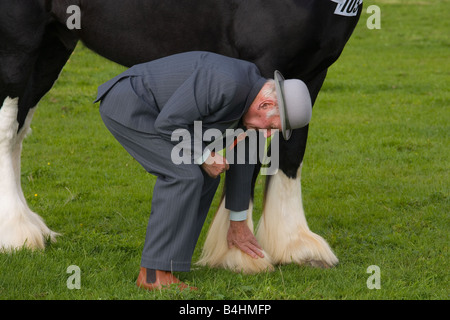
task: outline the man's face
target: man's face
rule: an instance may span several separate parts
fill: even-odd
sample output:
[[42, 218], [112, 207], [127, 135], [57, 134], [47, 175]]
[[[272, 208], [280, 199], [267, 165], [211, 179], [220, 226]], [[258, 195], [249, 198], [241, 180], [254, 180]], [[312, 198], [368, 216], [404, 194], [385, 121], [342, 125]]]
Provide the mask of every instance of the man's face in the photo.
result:
[[250, 109], [242, 118], [244, 126], [248, 129], [256, 129], [254, 130], [263, 129], [267, 129], [267, 135], [269, 136], [272, 134], [271, 129], [277, 129], [281, 131], [281, 121], [279, 115], [273, 115], [267, 118], [267, 114], [271, 112], [273, 106], [267, 105], [262, 105], [258, 108]]

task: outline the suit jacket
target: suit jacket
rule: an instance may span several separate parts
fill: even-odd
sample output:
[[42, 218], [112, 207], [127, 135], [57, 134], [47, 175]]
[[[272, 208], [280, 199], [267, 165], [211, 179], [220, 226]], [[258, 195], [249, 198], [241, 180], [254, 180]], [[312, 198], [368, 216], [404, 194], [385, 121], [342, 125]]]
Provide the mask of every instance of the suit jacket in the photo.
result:
[[[246, 112], [266, 81], [261, 75], [257, 67], [252, 63], [207, 52], [189, 52], [175, 55], [134, 66], [99, 87], [96, 102], [102, 100], [100, 112], [119, 123], [135, 130], [155, 134], [175, 144], [180, 143], [171, 141], [172, 133], [178, 129], [187, 129], [190, 133], [194, 142], [194, 121], [202, 121], [203, 130], [214, 128], [223, 132], [240, 118]], [[226, 206], [229, 210], [240, 211], [247, 210], [251, 192], [251, 181], [255, 165], [239, 165], [235, 164], [227, 171]], [[202, 155], [192, 152], [192, 161]], [[201, 153], [206, 145], [202, 143]], [[197, 151], [191, 146], [191, 151]]]

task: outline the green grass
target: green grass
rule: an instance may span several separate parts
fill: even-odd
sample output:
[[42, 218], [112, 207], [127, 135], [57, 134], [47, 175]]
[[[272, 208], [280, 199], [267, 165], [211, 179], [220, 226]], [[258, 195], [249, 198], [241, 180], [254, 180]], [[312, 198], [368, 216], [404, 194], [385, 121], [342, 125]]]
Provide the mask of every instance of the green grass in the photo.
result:
[[[24, 193], [31, 208], [42, 216], [50, 228], [62, 234], [56, 243], [48, 245], [45, 251], [30, 252], [26, 250], [0, 255], [0, 299], [416, 299], [449, 299], [449, 149], [450, 115], [449, 20], [450, 2], [441, 0], [401, 1], [366, 1], [364, 5], [378, 4], [382, 14], [381, 30], [366, 29], [367, 13], [363, 13], [359, 25], [339, 60], [331, 68], [314, 110], [302, 175], [302, 187], [305, 210], [310, 228], [328, 241], [341, 261], [337, 267], [327, 270], [294, 265], [280, 266], [272, 273], [253, 275], [234, 274], [228, 271], [194, 266], [192, 272], [176, 274], [183, 280], [200, 288], [195, 292], [148, 292], [135, 288], [155, 178], [145, 172], [118, 144], [103, 125], [94, 101], [97, 87], [125, 69], [100, 57], [80, 45], [66, 66], [57, 83], [41, 102], [32, 124], [33, 133], [25, 140], [22, 163], [22, 178]], [[69, 290], [65, 284], [69, 276], [66, 271], [71, 264], [81, 268], [81, 290]], [[366, 285], [369, 265], [378, 265], [381, 271], [381, 290], [369, 290]], [[197, 261], [218, 201], [219, 191], [212, 207], [194, 255]], [[255, 206], [255, 222], [261, 214], [262, 178], [257, 185], [258, 200]]]

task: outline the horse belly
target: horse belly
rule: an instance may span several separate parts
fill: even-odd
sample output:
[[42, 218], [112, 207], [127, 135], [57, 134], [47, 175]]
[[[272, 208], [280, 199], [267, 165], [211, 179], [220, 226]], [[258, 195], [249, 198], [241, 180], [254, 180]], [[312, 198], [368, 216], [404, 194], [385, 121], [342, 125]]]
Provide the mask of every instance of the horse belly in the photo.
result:
[[82, 9], [81, 28], [78, 32], [80, 38], [89, 48], [103, 56], [122, 65], [129, 66], [149, 61], [177, 53], [196, 50], [216, 52], [224, 55], [237, 57], [237, 53], [230, 42], [228, 30], [231, 19], [231, 6], [229, 1], [191, 1], [185, 0], [167, 1], [130, 1], [116, 2], [114, 7], [109, 6], [107, 1], [86, 1], [86, 5]]

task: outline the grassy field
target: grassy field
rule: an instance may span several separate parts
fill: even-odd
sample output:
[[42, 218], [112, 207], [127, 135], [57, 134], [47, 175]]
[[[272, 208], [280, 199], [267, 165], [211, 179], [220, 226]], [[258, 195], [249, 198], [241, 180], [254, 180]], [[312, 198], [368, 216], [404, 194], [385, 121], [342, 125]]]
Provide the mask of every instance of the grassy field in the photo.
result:
[[[326, 270], [294, 265], [277, 267], [275, 272], [255, 275], [234, 274], [228, 271], [194, 266], [192, 272], [176, 274], [183, 280], [200, 288], [195, 292], [179, 292], [175, 290], [148, 292], [135, 288], [155, 179], [144, 171], [118, 144], [103, 125], [94, 101], [97, 87], [125, 69], [106, 60], [79, 45], [54, 87], [41, 102], [32, 124], [33, 134], [26, 139], [23, 152], [22, 177], [24, 192], [31, 208], [42, 216], [50, 228], [62, 234], [56, 243], [48, 245], [45, 251], [31, 252], [26, 250], [0, 255], [0, 299], [311, 299], [449, 299], [449, 211], [450, 55], [449, 22], [450, 2], [446, 0], [366, 1], [365, 6], [376, 3], [381, 9], [381, 30], [368, 30], [365, 22], [370, 15], [364, 12], [357, 28], [338, 62], [332, 66], [314, 109], [302, 177], [304, 206], [310, 228], [327, 239], [340, 260], [338, 267]], [[370, 275], [366, 270], [371, 265], [379, 266], [381, 274], [381, 289], [368, 289], [366, 282]], [[81, 289], [69, 290], [67, 267], [77, 265], [81, 271]], [[210, 223], [218, 203], [219, 191], [194, 254], [194, 262], [198, 259]], [[258, 183], [255, 223], [261, 214], [262, 178]]]

